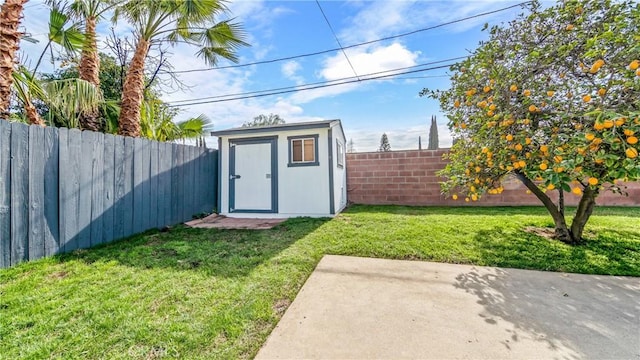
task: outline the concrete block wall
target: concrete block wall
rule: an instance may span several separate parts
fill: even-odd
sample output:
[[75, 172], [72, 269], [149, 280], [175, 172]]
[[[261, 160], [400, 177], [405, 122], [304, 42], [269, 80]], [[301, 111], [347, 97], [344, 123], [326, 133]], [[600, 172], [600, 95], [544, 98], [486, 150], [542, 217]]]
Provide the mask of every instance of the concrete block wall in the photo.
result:
[[[462, 197], [456, 201], [441, 194], [439, 182], [443, 180], [435, 174], [447, 165], [442, 157], [449, 149], [437, 150], [414, 150], [385, 152], [347, 153], [347, 188], [349, 202], [360, 204], [429, 205], [433, 206], [470, 205], [499, 206], [532, 205], [542, 205], [534, 194], [527, 194], [526, 187], [516, 178], [507, 179], [502, 183], [505, 189], [501, 195], [485, 195], [477, 202], [465, 202]], [[597, 198], [598, 205], [611, 205], [640, 206], [640, 182], [626, 183], [628, 196], [605, 192]], [[571, 194], [565, 194], [566, 205], [576, 205], [580, 197]], [[557, 190], [549, 194], [556, 200]]]

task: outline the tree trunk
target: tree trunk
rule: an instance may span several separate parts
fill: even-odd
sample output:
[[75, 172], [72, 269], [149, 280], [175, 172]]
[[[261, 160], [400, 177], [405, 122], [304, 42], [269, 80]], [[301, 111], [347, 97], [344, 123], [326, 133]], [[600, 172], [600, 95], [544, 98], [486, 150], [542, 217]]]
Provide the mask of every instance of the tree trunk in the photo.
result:
[[[85, 19], [86, 23], [85, 28], [85, 42], [83, 46], [79, 67], [79, 78], [94, 84], [99, 91], [100, 81], [99, 77], [100, 61], [97, 48], [96, 31], [96, 17], [90, 16]], [[81, 128], [84, 129], [99, 132], [103, 130], [102, 120], [98, 109], [94, 109], [81, 113], [79, 119]]]
[[0, 118], [8, 119], [12, 85], [13, 81], [12, 73], [14, 69], [15, 56], [19, 47], [19, 42], [22, 35], [18, 30], [22, 16], [24, 4], [29, 0], [6, 0], [0, 9]]
[[565, 243], [570, 244], [575, 243], [571, 233], [566, 223], [566, 221], [562, 213], [549, 197], [541, 190], [539, 189], [537, 185], [523, 174], [517, 171], [516, 175], [521, 182], [542, 202], [554, 220], [555, 228], [555, 238]]
[[24, 109], [28, 120], [30, 124], [35, 125], [45, 126], [45, 122], [44, 121], [40, 116], [35, 107], [31, 102], [32, 101], [26, 100], [28, 101], [24, 103]]
[[598, 194], [598, 189], [594, 190], [589, 187], [586, 187], [583, 193], [583, 195], [578, 205], [571, 227], [571, 233], [574, 243], [582, 242], [583, 241], [582, 237], [585, 225], [593, 212], [596, 203], [595, 200]]
[[127, 72], [123, 89], [121, 109], [119, 120], [119, 134], [124, 136], [139, 137], [141, 128], [140, 125], [140, 111], [144, 93], [144, 68], [146, 56], [151, 42], [139, 37], [133, 58]]

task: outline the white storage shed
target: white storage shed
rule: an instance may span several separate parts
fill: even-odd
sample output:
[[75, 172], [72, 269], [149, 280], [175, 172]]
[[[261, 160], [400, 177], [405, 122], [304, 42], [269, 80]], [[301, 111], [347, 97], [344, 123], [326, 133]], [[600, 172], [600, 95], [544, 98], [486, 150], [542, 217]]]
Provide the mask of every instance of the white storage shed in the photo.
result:
[[346, 176], [346, 141], [340, 120], [321, 121], [257, 127], [244, 127], [212, 132], [211, 135], [218, 137], [218, 213], [231, 217], [275, 218], [309, 216], [314, 217], [329, 217], [338, 213], [347, 205]]

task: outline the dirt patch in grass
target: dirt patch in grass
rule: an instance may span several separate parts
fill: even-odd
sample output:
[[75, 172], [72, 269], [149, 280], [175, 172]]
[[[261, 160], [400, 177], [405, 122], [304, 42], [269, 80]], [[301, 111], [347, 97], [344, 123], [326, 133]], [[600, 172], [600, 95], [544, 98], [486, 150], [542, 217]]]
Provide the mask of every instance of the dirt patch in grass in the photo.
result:
[[68, 272], [64, 271], [60, 271], [50, 274], [49, 277], [50, 279], [59, 280], [66, 278], [68, 274]]
[[287, 299], [280, 299], [276, 301], [277, 302], [273, 305], [273, 309], [278, 315], [282, 315], [285, 312], [289, 305], [290, 305], [291, 301]]
[[553, 240], [555, 235], [555, 229], [551, 228], [543, 227], [536, 227], [530, 226], [524, 228], [524, 231], [550, 240]]
[[[555, 229], [547, 227], [536, 227], [530, 226], [524, 228], [524, 231], [544, 238], [550, 240], [555, 240]], [[583, 238], [592, 239], [596, 238], [596, 234], [593, 232], [585, 231], [583, 234]]]

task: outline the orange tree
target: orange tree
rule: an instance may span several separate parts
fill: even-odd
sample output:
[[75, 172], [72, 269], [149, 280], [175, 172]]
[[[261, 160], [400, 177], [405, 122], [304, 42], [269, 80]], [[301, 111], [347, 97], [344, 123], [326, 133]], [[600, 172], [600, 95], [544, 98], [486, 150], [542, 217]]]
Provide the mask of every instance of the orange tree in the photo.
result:
[[[486, 194], [502, 193], [501, 179], [512, 173], [545, 205], [554, 220], [556, 238], [567, 243], [581, 243], [584, 228], [594, 208], [598, 194], [606, 190], [624, 192], [617, 180], [634, 181], [640, 179], [640, 161], [638, 157], [640, 129], [640, 5], [635, 2], [614, 2], [606, 0], [561, 1], [553, 7], [542, 9], [536, 1], [527, 5], [528, 11], [506, 25], [491, 27], [489, 40], [481, 43], [469, 58], [452, 67], [451, 88], [445, 91], [425, 89], [420, 93], [438, 99], [449, 120], [449, 126], [455, 140], [448, 157], [450, 162], [440, 174], [446, 178], [441, 189], [456, 199], [460, 193], [470, 202]], [[580, 199], [573, 219], [569, 227], [564, 215], [565, 192]], [[549, 197], [550, 191], [558, 191], [558, 197]]]

